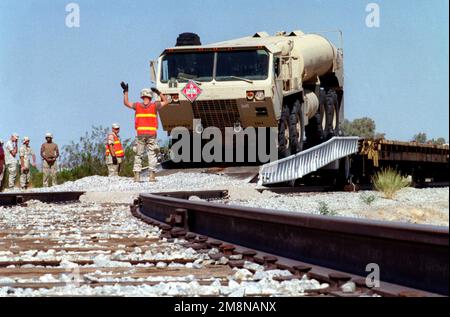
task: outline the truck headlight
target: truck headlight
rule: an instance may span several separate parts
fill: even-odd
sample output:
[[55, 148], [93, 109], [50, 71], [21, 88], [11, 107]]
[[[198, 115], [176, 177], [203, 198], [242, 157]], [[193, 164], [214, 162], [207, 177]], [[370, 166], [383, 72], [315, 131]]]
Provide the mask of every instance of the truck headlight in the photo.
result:
[[255, 99], [258, 101], [263, 101], [265, 99], [265, 95], [264, 91], [256, 91], [255, 95]]
[[255, 96], [255, 93], [252, 91], [247, 91], [246, 96], [247, 94], [247, 100], [253, 100]]

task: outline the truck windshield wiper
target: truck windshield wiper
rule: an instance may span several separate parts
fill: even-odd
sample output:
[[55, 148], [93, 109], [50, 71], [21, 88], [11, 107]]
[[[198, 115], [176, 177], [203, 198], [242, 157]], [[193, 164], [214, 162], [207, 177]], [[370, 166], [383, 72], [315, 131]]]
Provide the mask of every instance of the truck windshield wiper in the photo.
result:
[[177, 76], [177, 80], [179, 79], [188, 81], [190, 80], [194, 82], [195, 84], [199, 85], [203, 84], [202, 83], [193, 79], [191, 79], [181, 76]]
[[226, 77], [239, 80], [247, 82], [253, 84], [253, 81], [242, 77], [234, 76], [226, 76]]

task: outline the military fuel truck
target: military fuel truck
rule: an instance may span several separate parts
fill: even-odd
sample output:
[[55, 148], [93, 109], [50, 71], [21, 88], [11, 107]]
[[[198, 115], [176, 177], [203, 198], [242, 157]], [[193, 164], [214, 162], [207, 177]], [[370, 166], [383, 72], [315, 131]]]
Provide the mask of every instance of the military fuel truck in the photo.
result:
[[169, 96], [170, 104], [160, 111], [160, 118], [164, 129], [169, 132], [176, 127], [184, 127], [193, 130], [193, 119], [200, 119], [203, 128], [213, 126], [222, 129], [229, 127], [240, 128], [255, 127], [278, 128], [275, 139], [280, 157], [285, 157], [325, 141], [332, 137], [340, 134], [339, 126], [344, 114], [343, 75], [343, 50], [335, 46], [326, 38], [318, 34], [305, 34], [301, 31], [279, 32], [272, 36], [264, 32], [258, 32], [251, 36], [202, 46], [197, 34], [190, 33], [180, 34], [175, 47], [164, 49], [157, 62], [151, 62], [153, 80], [160, 91]]

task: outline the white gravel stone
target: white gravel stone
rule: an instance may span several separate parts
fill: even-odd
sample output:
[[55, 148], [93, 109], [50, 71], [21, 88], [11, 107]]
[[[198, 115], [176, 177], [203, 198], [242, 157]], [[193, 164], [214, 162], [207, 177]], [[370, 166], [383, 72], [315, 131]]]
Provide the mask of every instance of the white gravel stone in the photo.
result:
[[245, 269], [257, 272], [258, 271], [262, 271], [264, 270], [264, 266], [260, 265], [259, 264], [247, 261], [244, 262], [244, 267]]
[[253, 276], [253, 274], [248, 270], [244, 268], [245, 269], [237, 269], [233, 276], [234, 279], [240, 281], [251, 279]]
[[351, 282], [348, 282], [342, 285], [341, 288], [344, 293], [354, 293], [356, 289], [356, 287], [355, 283], [350, 281]]
[[239, 298], [240, 297], [244, 297], [245, 295], [245, 289], [241, 288], [235, 290], [229, 294], [229, 297], [235, 297]]
[[164, 262], [158, 262], [156, 265], [157, 268], [162, 268], [160, 269], [165, 268], [167, 267], [167, 264]]

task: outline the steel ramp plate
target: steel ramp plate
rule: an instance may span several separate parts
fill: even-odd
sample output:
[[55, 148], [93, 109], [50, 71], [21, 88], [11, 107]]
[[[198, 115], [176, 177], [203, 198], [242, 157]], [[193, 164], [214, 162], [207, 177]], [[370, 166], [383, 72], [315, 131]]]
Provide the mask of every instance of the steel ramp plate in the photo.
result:
[[279, 160], [265, 164], [260, 167], [258, 185], [266, 185], [280, 183], [299, 179], [337, 160], [358, 152], [359, 137], [335, 137], [323, 143], [296, 154]]

